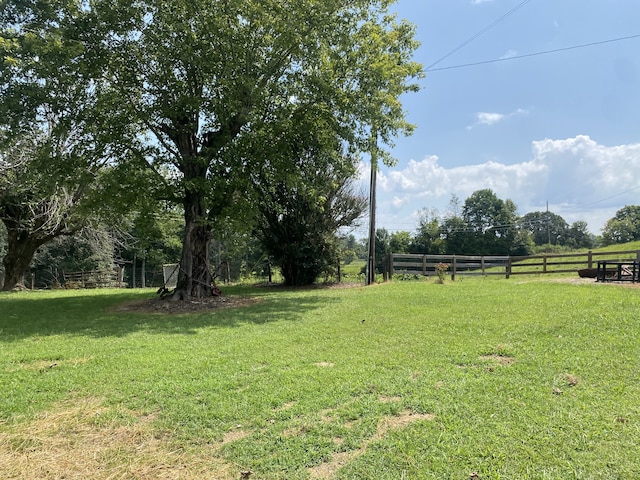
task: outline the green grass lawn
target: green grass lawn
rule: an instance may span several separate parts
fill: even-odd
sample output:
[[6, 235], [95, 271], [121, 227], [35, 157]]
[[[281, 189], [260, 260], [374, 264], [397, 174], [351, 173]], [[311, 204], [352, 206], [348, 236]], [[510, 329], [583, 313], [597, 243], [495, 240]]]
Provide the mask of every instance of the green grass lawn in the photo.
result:
[[367, 287], [298, 289], [242, 287], [225, 287], [226, 296], [251, 296], [260, 300], [248, 306], [184, 315], [144, 314], [121, 308], [123, 303], [154, 296], [153, 292], [138, 290], [32, 292], [0, 295], [0, 478], [132, 479], [171, 478], [237, 479], [251, 470], [251, 479], [636, 479], [640, 473], [640, 288], [610, 284], [557, 282], [550, 278], [518, 279], [469, 278], [440, 285], [433, 281], [397, 282]]

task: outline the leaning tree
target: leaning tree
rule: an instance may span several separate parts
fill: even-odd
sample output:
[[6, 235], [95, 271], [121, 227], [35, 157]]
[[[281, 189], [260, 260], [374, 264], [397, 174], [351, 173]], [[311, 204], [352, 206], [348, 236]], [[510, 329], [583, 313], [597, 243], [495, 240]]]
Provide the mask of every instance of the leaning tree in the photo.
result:
[[145, 131], [150, 149], [144, 159], [153, 167], [169, 165], [174, 197], [184, 208], [185, 228], [176, 299], [210, 295], [211, 274], [209, 252], [210, 240], [228, 211], [243, 195], [247, 170], [261, 169], [260, 142], [268, 140], [255, 132], [263, 132], [266, 125], [318, 105], [331, 116], [336, 131], [350, 154], [372, 150], [372, 125], [380, 139], [389, 144], [397, 133], [410, 131], [399, 98], [404, 93], [417, 88], [411, 80], [421, 75], [421, 67], [410, 60], [416, 45], [413, 27], [389, 14], [390, 0], [275, 0], [135, 0], [128, 2], [97, 0], [84, 6], [91, 13], [85, 24], [93, 29], [84, 36], [102, 73], [101, 81], [108, 82], [119, 95], [118, 108]]
[[33, 143], [22, 142], [1, 153], [0, 182], [0, 219], [6, 228], [7, 240], [6, 252], [3, 257], [4, 277], [3, 290], [11, 290], [23, 287], [25, 274], [29, 269], [34, 255], [41, 246], [60, 236], [74, 234], [79, 224], [75, 210], [81, 190], [81, 186], [68, 181], [62, 184], [43, 173], [37, 157], [37, 140]]
[[100, 86], [91, 81], [82, 59], [86, 48], [77, 35], [78, 20], [83, 15], [79, 2], [55, 1], [55, 9], [44, 0], [35, 6], [28, 2], [1, 2], [0, 11], [0, 218], [7, 230], [7, 251], [3, 258], [4, 274], [3, 290], [10, 290], [23, 284], [24, 276], [37, 249], [56, 237], [73, 234], [83, 225], [86, 217], [83, 205], [89, 198], [98, 172], [112, 154], [105, 139], [108, 124], [103, 114], [108, 111], [99, 101]]

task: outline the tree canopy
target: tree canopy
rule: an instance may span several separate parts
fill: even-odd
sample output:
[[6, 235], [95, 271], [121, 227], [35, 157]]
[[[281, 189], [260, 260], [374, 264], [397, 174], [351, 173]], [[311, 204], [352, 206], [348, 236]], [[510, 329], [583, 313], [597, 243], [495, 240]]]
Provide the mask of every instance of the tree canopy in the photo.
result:
[[[273, 128], [299, 116], [312, 120], [295, 128], [326, 128], [339, 143], [342, 155], [356, 156], [371, 149], [371, 129], [389, 146], [396, 135], [410, 133], [413, 127], [405, 120], [400, 95], [418, 89], [413, 80], [422, 75], [422, 67], [410, 59], [416, 47], [413, 26], [389, 13], [390, 0], [356, 0], [347, 3], [334, 0], [269, 1], [259, 0], [150, 0], [118, 1], [44, 0], [37, 2], [5, 2], [1, 5], [3, 69], [3, 136], [12, 141], [51, 120], [55, 138], [47, 145], [66, 145], [65, 166], [101, 157], [122, 168], [145, 168], [156, 175], [164, 199], [176, 202], [183, 208], [185, 225], [177, 299], [211, 294], [210, 240], [237, 210], [243, 210], [249, 172], [260, 170], [265, 162], [285, 170], [289, 168], [290, 156], [265, 158], [260, 152]], [[67, 171], [90, 173], [84, 164]], [[304, 139], [306, 131], [286, 132]]]
[[354, 190], [352, 179], [356, 170], [355, 160], [344, 151], [341, 140], [331, 126], [322, 124], [322, 117], [309, 109], [298, 115], [288, 116], [284, 124], [277, 124], [266, 133], [270, 141], [261, 142], [261, 166], [248, 172], [256, 198], [257, 218], [255, 232], [266, 250], [280, 268], [286, 285], [307, 285], [313, 283], [322, 271], [339, 263], [337, 230], [353, 225], [356, 220], [361, 217], [367, 206], [366, 198]]
[[602, 237], [605, 244], [615, 244], [628, 242], [636, 240], [640, 240], [640, 206], [630, 205], [632, 206], [626, 206], [616, 212], [613, 218], [609, 219], [604, 227]]
[[407, 239], [404, 244], [397, 243], [395, 248], [391, 250], [397, 253], [413, 253], [479, 255], [527, 255], [533, 253], [535, 248], [548, 247], [548, 238], [552, 238], [557, 246], [568, 248], [591, 248], [594, 243], [594, 237], [588, 230], [586, 222], [577, 220], [571, 226], [560, 216], [551, 212], [532, 212], [519, 217], [516, 205], [510, 199], [502, 200], [490, 189], [483, 189], [474, 192], [466, 199], [461, 208], [457, 197], [453, 196], [450, 212], [442, 218], [436, 210], [422, 209], [417, 230], [413, 236], [408, 232], [395, 232], [393, 235]]
[[[209, 242], [242, 185], [245, 172], [262, 168], [265, 159], [256, 152], [273, 124], [312, 110], [344, 143], [346, 151], [352, 154], [370, 149], [369, 130], [373, 124], [384, 140], [390, 143], [395, 134], [410, 132], [399, 98], [402, 93], [417, 89], [410, 81], [421, 74], [421, 67], [410, 59], [416, 45], [413, 27], [388, 14], [389, 1], [358, 0], [346, 3], [335, 0], [269, 2], [254, 0], [224, 1], [160, 0], [124, 3], [101, 0], [94, 3], [93, 19], [102, 40], [94, 45], [96, 61], [101, 62], [105, 81], [110, 83], [126, 113], [150, 139], [154, 148], [146, 157], [151, 167], [167, 163], [176, 173], [172, 193], [184, 208], [186, 223], [178, 289], [180, 297], [207, 295], [210, 282]], [[287, 168], [287, 157], [267, 159], [279, 162], [280, 168]]]
[[101, 102], [101, 89], [91, 78], [82, 59], [84, 47], [75, 37], [76, 22], [81, 17], [81, 7], [73, 2], [61, 1], [53, 9], [45, 2], [34, 6], [28, 2], [3, 2], [0, 8], [0, 55], [2, 63], [0, 71], [0, 185], [0, 218], [7, 229], [7, 251], [3, 259], [5, 274], [3, 289], [8, 290], [20, 285], [36, 250], [58, 236], [74, 234], [86, 221], [88, 213], [82, 210], [90, 198], [98, 172], [113, 155], [115, 144], [104, 142], [107, 127], [117, 131], [120, 126], [110, 127], [107, 110]]

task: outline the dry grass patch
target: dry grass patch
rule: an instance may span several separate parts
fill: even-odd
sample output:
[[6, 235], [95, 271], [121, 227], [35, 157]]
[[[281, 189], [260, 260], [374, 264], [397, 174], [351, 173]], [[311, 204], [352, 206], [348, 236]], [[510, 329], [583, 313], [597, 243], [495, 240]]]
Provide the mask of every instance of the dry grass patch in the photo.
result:
[[[237, 478], [237, 469], [222, 462], [219, 458], [196, 451], [187, 446], [176, 445], [169, 436], [154, 430], [152, 426], [153, 416], [136, 416], [134, 412], [114, 411], [107, 408], [97, 399], [72, 399], [62, 403], [53, 410], [41, 414], [31, 421], [14, 425], [0, 433], [0, 479], [11, 479], [50, 480], [54, 479], [77, 480], [122, 480], [173, 479], [192, 480], [205, 478], [209, 479], [228, 480]], [[111, 419], [115, 412], [118, 420]]]
[[224, 436], [222, 440], [222, 445], [226, 445], [245, 438], [249, 437], [251, 434], [251, 432], [248, 432], [239, 428], [238, 429], [227, 432]]
[[572, 374], [566, 373], [562, 376], [562, 379], [568, 386], [573, 387], [577, 386], [580, 382], [580, 379], [576, 376]]
[[378, 398], [381, 403], [396, 403], [402, 401], [402, 397], [398, 396], [387, 396], [383, 395]]
[[347, 452], [342, 452], [336, 453], [332, 456], [331, 460], [309, 469], [310, 478], [323, 480], [333, 478], [336, 472], [345, 465], [364, 454], [371, 443], [378, 441], [384, 438], [390, 431], [403, 429], [416, 422], [421, 421], [433, 421], [435, 417], [431, 414], [417, 414], [411, 411], [407, 410], [396, 416], [390, 417], [385, 417], [379, 422], [378, 427], [374, 435], [364, 442], [363, 446], [359, 449]]
[[61, 367], [83, 365], [92, 360], [88, 357], [80, 357], [82, 358], [64, 359], [41, 359], [21, 362], [17, 365], [9, 367], [5, 370], [9, 373], [12, 373], [21, 370], [44, 372], [44, 371]]
[[272, 410], [275, 412], [279, 412], [288, 410], [292, 408], [296, 405], [297, 402], [295, 401], [292, 401], [285, 403], [279, 407]]

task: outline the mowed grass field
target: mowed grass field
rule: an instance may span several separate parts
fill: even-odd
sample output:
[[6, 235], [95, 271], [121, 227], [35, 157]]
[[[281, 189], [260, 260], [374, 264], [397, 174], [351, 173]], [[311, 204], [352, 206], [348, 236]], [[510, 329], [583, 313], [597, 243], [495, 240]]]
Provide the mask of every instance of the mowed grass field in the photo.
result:
[[136, 290], [26, 292], [0, 295], [0, 479], [240, 479], [637, 479], [640, 471], [640, 288], [545, 278], [494, 279], [473, 277], [439, 285], [433, 281], [397, 282], [366, 287], [294, 289], [275, 287], [225, 287], [226, 298], [251, 298], [247, 304], [177, 315], [138, 312], [127, 304], [153, 297], [155, 292]]

